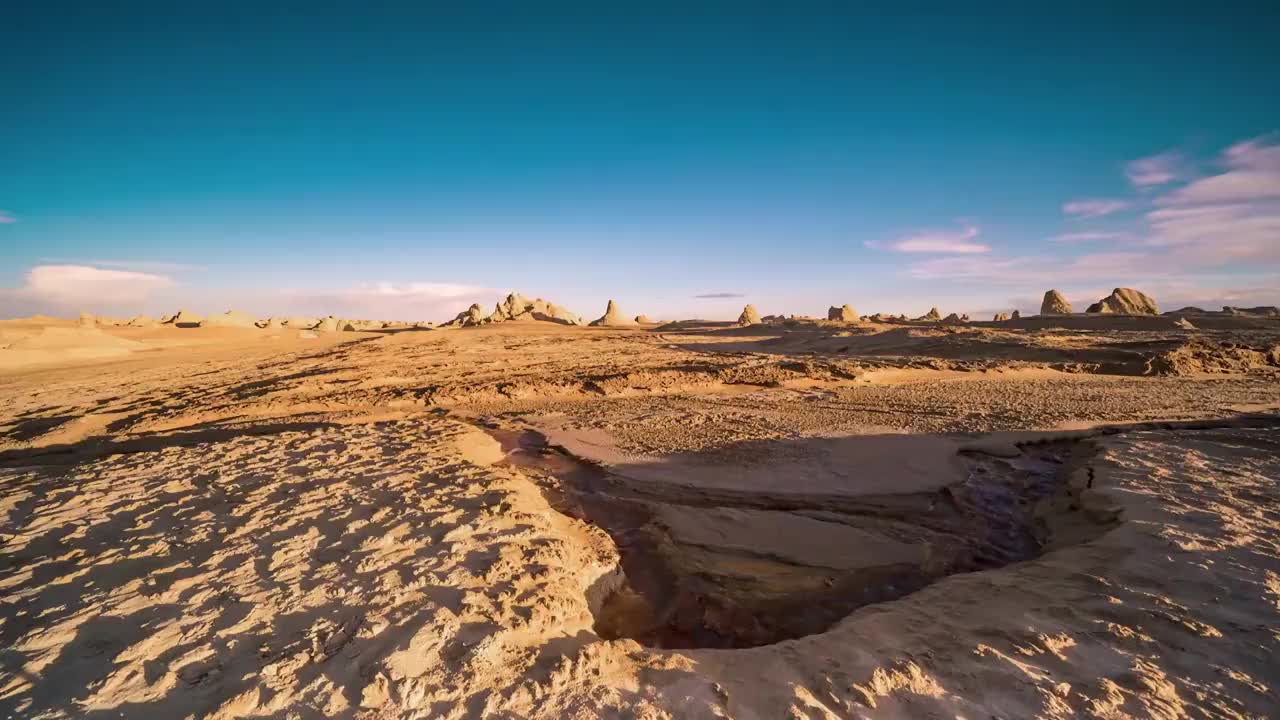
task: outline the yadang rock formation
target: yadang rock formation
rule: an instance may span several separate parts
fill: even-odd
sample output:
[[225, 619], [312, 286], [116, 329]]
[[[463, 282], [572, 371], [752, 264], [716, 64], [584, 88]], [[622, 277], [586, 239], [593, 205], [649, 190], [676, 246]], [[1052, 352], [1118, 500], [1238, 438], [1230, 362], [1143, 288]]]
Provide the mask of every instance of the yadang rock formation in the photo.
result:
[[168, 321], [176, 327], [185, 328], [190, 328], [199, 327], [203, 319], [201, 316], [189, 312], [182, 308]]
[[635, 323], [640, 324], [654, 324], [654, 321], [644, 314], [639, 314], [634, 319]]
[[589, 324], [594, 327], [606, 327], [629, 326], [635, 324], [634, 321], [622, 315], [615, 301], [610, 298], [604, 315]]
[[933, 307], [925, 314], [914, 319], [917, 321], [930, 321], [935, 322], [941, 320], [942, 316], [937, 307]]
[[1059, 291], [1055, 289], [1050, 289], [1044, 295], [1040, 311], [1040, 315], [1067, 315], [1073, 312], [1072, 307], [1063, 294]]
[[942, 320], [940, 322], [945, 325], [961, 325], [968, 322], [967, 316], [962, 316], [955, 313], [951, 313]]
[[1010, 320], [1009, 314], [1001, 312], [1002, 313], [996, 313], [993, 318], [993, 322], [1004, 322]]
[[489, 322], [519, 321], [532, 320], [571, 325], [579, 325], [583, 323], [580, 317], [563, 307], [540, 298], [529, 300], [517, 292], [513, 292], [495, 307], [495, 312], [488, 317]]
[[212, 315], [199, 322], [200, 327], [222, 327], [257, 328], [257, 320], [253, 317], [245, 313], [234, 310], [229, 310], [225, 313], [216, 315]]
[[748, 304], [744, 308], [737, 321], [739, 325], [746, 326], [758, 324], [762, 322], [761, 317], [756, 309], [754, 305]]
[[468, 309], [460, 313], [452, 320], [444, 324], [445, 327], [466, 327], [479, 325], [485, 323], [488, 318], [484, 311], [483, 307], [477, 303], [473, 303]]
[[1258, 306], [1250, 308], [1246, 308], [1231, 306], [1223, 306], [1222, 312], [1227, 315], [1240, 316], [1280, 317], [1280, 309], [1275, 306]]
[[[568, 325], [580, 325], [584, 323], [580, 317], [563, 307], [540, 298], [530, 300], [517, 292], [513, 292], [502, 301], [497, 303], [492, 313], [486, 315], [480, 304], [474, 304], [467, 310], [460, 313], [452, 320], [442, 325], [442, 327], [466, 327], [511, 321], [540, 321]], [[415, 327], [429, 327], [431, 323], [416, 323]]]
[[316, 327], [319, 323], [319, 319], [307, 317], [292, 317], [283, 321], [283, 325], [291, 329], [304, 330], [310, 330]]
[[854, 322], [859, 319], [855, 309], [848, 304], [845, 304], [839, 307], [831, 306], [829, 309], [827, 318], [829, 321], [850, 322]]
[[1092, 314], [1156, 315], [1160, 313], [1154, 299], [1139, 291], [1131, 288], [1115, 288], [1110, 295], [1091, 305], [1086, 312]]

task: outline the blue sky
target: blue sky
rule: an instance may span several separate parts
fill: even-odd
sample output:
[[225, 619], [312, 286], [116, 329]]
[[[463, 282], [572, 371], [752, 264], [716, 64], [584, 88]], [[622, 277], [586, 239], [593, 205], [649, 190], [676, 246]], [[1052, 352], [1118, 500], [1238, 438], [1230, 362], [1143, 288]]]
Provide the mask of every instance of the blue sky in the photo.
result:
[[867, 312], [1032, 310], [1048, 286], [1090, 301], [1117, 284], [1145, 288], [1166, 304], [1280, 304], [1280, 93], [1276, 93], [1280, 15], [1263, 3], [1042, 9], [1000, 4], [960, 11], [950, 4], [851, 9], [844, 3], [648, 3], [602, 10], [595, 4], [472, 3], [462, 10], [431, 2], [399, 9], [230, 2], [202, 10], [141, 3], [8, 10], [0, 41], [0, 315], [89, 310], [124, 313], [176, 309], [357, 314], [439, 320], [474, 299], [490, 304], [509, 289], [542, 295], [594, 317], [613, 296], [628, 310], [663, 316], [731, 317], [749, 300], [765, 312], [819, 313], [846, 301]]

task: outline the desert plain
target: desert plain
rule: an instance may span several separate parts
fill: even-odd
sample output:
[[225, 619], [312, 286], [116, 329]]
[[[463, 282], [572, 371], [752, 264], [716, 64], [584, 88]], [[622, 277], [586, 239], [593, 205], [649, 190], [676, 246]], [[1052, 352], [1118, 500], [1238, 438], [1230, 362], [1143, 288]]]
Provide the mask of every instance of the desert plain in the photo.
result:
[[834, 306], [825, 320], [744, 313], [740, 322], [628, 320], [615, 305], [592, 327], [561, 307], [512, 295], [491, 314], [477, 306], [447, 324], [221, 319], [111, 321], [31, 318], [0, 323], [0, 718], [779, 718], [1272, 717], [1280, 715], [1280, 317], [1264, 309], [1162, 313], [1142, 307], [1059, 308], [1019, 318], [861, 316]]

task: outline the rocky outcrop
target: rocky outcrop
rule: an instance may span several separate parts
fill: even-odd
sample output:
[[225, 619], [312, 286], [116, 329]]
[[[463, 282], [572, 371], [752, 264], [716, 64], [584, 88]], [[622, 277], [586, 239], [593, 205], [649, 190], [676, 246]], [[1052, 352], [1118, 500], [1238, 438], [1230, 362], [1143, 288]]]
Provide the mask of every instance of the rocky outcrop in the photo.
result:
[[1012, 320], [1016, 320], [1021, 318], [1020, 311], [1016, 309], [1012, 311], [1010, 319]]
[[1154, 315], [1159, 315], [1158, 307], [1154, 299], [1137, 290], [1130, 288], [1115, 288], [1111, 294], [1090, 306], [1086, 312], [1092, 314]]
[[98, 323], [96, 317], [89, 313], [83, 312], [79, 314], [78, 325], [81, 327], [96, 327]]
[[968, 323], [967, 316], [963, 317], [955, 313], [951, 313], [939, 322], [944, 325], [962, 325]]
[[1061, 292], [1055, 289], [1051, 289], [1044, 294], [1040, 311], [1040, 315], [1070, 315], [1073, 311], [1072, 306]]
[[623, 316], [615, 301], [610, 298], [604, 315], [589, 324], [594, 327], [606, 327], [629, 326], [634, 324], [634, 321]]
[[262, 323], [262, 328], [270, 330], [276, 330], [281, 329], [283, 325], [280, 319], [272, 316]]
[[155, 327], [157, 324], [156, 320], [146, 315], [138, 315], [130, 319], [127, 324], [128, 327], [145, 328]]
[[1197, 329], [1195, 325], [1183, 317], [1179, 317], [1174, 323], [1178, 328], [1186, 330], [1193, 330]]
[[634, 322], [638, 324], [656, 324], [646, 314], [642, 314], [634, 317]]
[[737, 321], [739, 325], [744, 326], [756, 325], [762, 322], [761, 317], [756, 309], [752, 304], [747, 304], [744, 308]]
[[316, 332], [321, 332], [328, 333], [337, 332], [340, 328], [338, 319], [332, 316], [327, 316], [319, 322], [319, 324], [314, 328]]
[[932, 307], [925, 315], [915, 318], [916, 321], [936, 322], [942, 319], [942, 316], [937, 307]]
[[855, 322], [859, 319], [855, 310], [849, 304], [845, 304], [840, 307], [831, 306], [828, 311], [827, 319], [830, 321], [847, 322]]
[[993, 318], [993, 322], [1007, 322], [1010, 318], [1009, 314], [1001, 312], [1002, 313], [996, 313]]

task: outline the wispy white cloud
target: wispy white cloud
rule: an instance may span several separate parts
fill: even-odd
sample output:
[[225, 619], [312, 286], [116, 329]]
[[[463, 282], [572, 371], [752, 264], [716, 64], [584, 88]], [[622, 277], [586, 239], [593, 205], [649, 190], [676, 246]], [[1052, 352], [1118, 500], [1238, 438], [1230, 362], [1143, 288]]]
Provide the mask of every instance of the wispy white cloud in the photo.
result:
[[906, 270], [907, 276], [915, 279], [961, 281], [1013, 286], [1052, 283], [1067, 280], [1100, 280], [1106, 278], [1120, 279], [1151, 275], [1154, 269], [1145, 262], [1147, 255], [1135, 252], [1106, 252], [1066, 259], [1037, 256], [999, 257], [972, 257], [938, 258], [914, 264]]
[[174, 281], [167, 276], [149, 273], [98, 268], [84, 265], [37, 265], [27, 272], [20, 287], [0, 290], [0, 301], [17, 306], [33, 308], [37, 311], [57, 312], [87, 310], [101, 307], [118, 308], [144, 304], [159, 292], [173, 287]]
[[17, 221], [15, 217], [9, 212], [4, 210], [0, 210], [0, 224], [11, 224]]
[[1186, 179], [1189, 174], [1188, 163], [1181, 153], [1170, 151], [1134, 160], [1126, 166], [1125, 173], [1132, 185], [1140, 189], [1150, 188], [1168, 184]]
[[1280, 144], [1275, 136], [1267, 136], [1237, 143], [1224, 151], [1221, 160], [1226, 172], [1198, 179], [1157, 199], [1159, 205], [1181, 205], [1229, 203], [1280, 199]]
[[203, 314], [235, 309], [259, 315], [332, 315], [354, 318], [418, 320], [440, 320], [449, 318], [476, 302], [492, 306], [506, 293], [494, 288], [461, 283], [429, 282], [393, 283], [386, 282], [366, 283], [341, 288], [233, 289], [187, 286], [166, 274], [71, 264], [43, 264], [30, 268], [17, 288], [0, 288], [0, 317], [41, 313], [67, 316], [83, 311], [99, 314], [127, 315], [144, 312], [158, 314], [184, 308]]
[[80, 259], [49, 257], [39, 258], [40, 263], [70, 265], [86, 265], [95, 267], [154, 273], [178, 273], [203, 269], [200, 266], [191, 264], [165, 261], [131, 260], [96, 259]]
[[1198, 180], [1158, 199], [1158, 204], [1177, 205], [1227, 203], [1274, 198], [1280, 198], [1280, 172], [1273, 172], [1250, 170], [1234, 170], [1229, 172]]
[[1105, 216], [1129, 208], [1132, 204], [1127, 201], [1115, 199], [1081, 199], [1063, 203], [1062, 210], [1065, 214], [1080, 218], [1093, 218]]
[[1112, 232], [1078, 232], [1062, 234], [1049, 238], [1051, 242], [1062, 243], [1078, 243], [1111, 240], [1117, 240], [1129, 237], [1128, 233]]
[[1275, 136], [1240, 142], [1226, 149], [1220, 157], [1224, 172], [1199, 179], [1155, 199], [1156, 207], [1145, 214], [1149, 230], [1144, 243], [1191, 264], [1217, 266], [1238, 263], [1280, 263], [1280, 144]]
[[989, 252], [991, 248], [987, 245], [973, 241], [979, 234], [979, 229], [972, 225], [967, 225], [958, 230], [927, 230], [903, 237], [888, 243], [865, 242], [867, 247], [905, 253], [960, 254], [980, 254]]
[[401, 283], [379, 282], [360, 284], [346, 288], [309, 288], [280, 290], [257, 301], [268, 312], [293, 312], [309, 314], [331, 314], [345, 317], [377, 319], [432, 320], [446, 319], [476, 303], [487, 306], [495, 304], [506, 292], [495, 288], [458, 283], [423, 282]]

